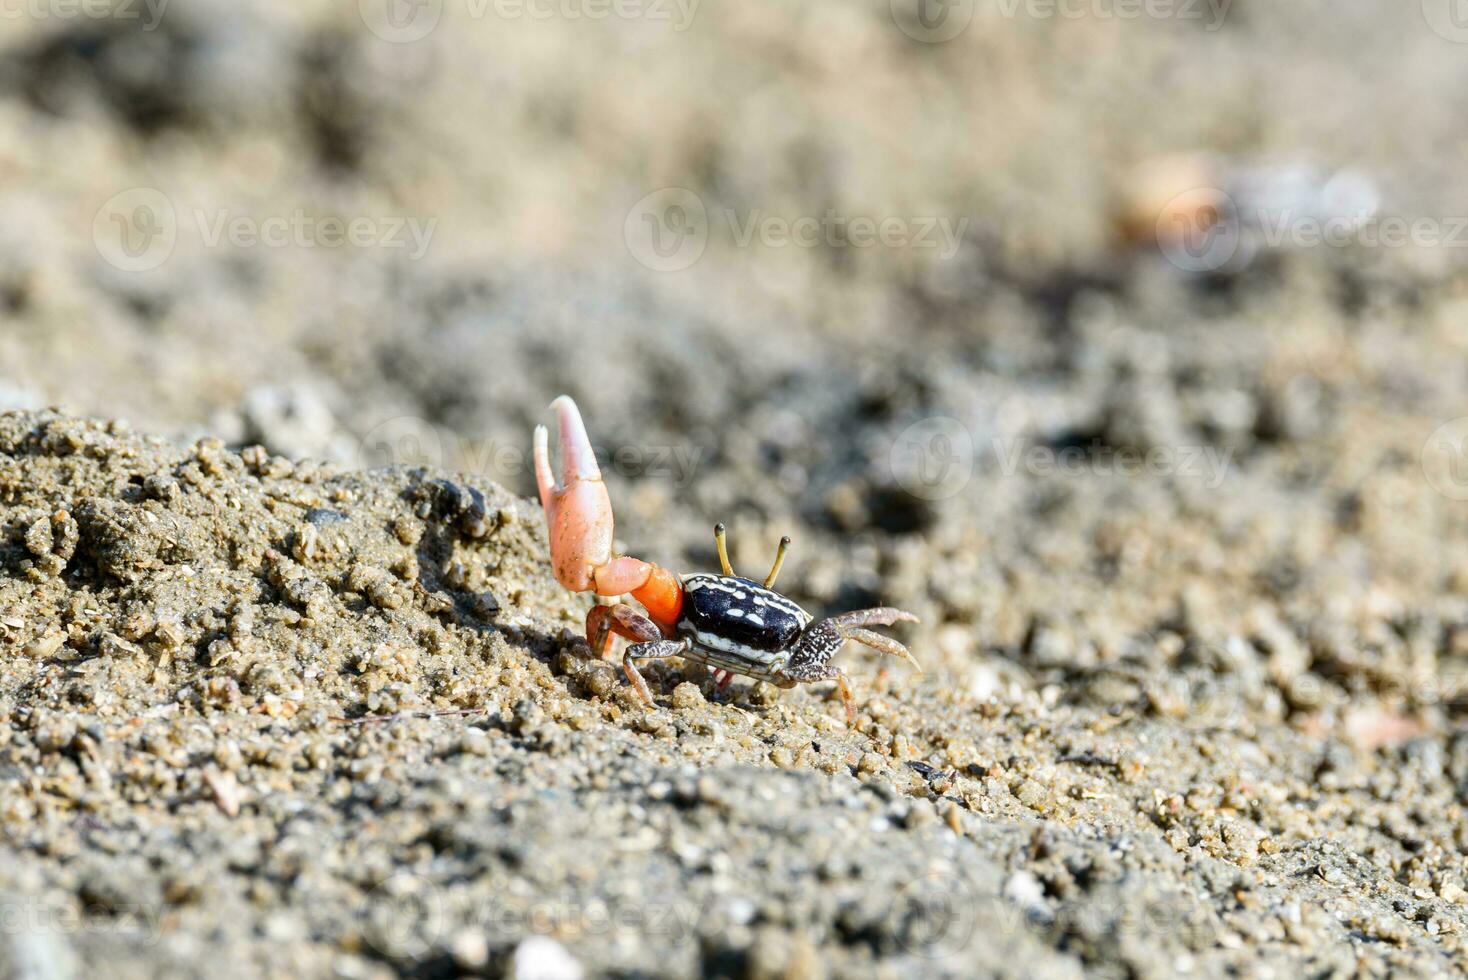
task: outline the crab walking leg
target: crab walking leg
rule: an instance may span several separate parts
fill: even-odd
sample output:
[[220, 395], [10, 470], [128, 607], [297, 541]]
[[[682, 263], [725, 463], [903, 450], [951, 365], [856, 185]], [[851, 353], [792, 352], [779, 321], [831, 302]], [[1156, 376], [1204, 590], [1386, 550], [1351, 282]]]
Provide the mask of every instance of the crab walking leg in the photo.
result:
[[878, 651], [886, 655], [906, 660], [921, 673], [922, 668], [915, 658], [905, 646], [889, 637], [858, 627], [846, 625], [840, 625], [835, 628], [842, 637], [855, 641]]
[[611, 605], [594, 605], [588, 613], [586, 624], [586, 635], [594, 656], [599, 657], [605, 656], [610, 638], [614, 633], [637, 642], [645, 642], [662, 639], [663, 634], [655, 622], [626, 603], [618, 603]]
[[624, 672], [646, 706], [650, 708], [657, 706], [645, 681], [633, 661], [681, 656], [691, 648], [691, 643], [686, 639], [676, 640], [661, 639], [648, 642], [637, 643], [628, 648], [623, 657], [623, 666]]
[[828, 618], [828, 622], [836, 626], [889, 626], [899, 622], [919, 622], [918, 617], [902, 610], [890, 607], [877, 607], [838, 614]]
[[848, 726], [855, 727], [856, 719], [855, 698], [848, 677], [842, 669], [827, 662], [808, 664], [786, 669], [789, 683], [782, 686], [793, 686], [798, 683], [809, 683], [830, 680], [835, 681], [842, 700]]

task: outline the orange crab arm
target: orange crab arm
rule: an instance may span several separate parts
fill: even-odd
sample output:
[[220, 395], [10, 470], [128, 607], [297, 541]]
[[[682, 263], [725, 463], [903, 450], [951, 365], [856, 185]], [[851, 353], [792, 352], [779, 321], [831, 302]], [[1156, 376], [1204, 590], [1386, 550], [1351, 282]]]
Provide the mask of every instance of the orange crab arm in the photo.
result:
[[610, 500], [579, 410], [572, 399], [563, 395], [550, 404], [557, 417], [563, 474], [557, 481], [550, 459], [548, 430], [543, 426], [535, 427], [533, 453], [539, 496], [546, 515], [553, 569], [560, 584], [573, 591], [592, 591], [601, 596], [631, 595], [642, 604], [664, 633], [670, 635], [682, 609], [683, 590], [677, 575], [652, 563], [613, 553], [614, 521]]

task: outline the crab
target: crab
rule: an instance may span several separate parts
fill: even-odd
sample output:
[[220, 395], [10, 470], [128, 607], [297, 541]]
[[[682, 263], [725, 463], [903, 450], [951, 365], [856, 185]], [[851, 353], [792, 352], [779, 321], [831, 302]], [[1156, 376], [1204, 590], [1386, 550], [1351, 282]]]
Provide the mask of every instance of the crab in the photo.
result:
[[867, 627], [918, 621], [912, 614], [890, 607], [861, 609], [817, 620], [800, 605], [773, 588], [792, 540], [787, 536], [781, 539], [771, 570], [762, 583], [736, 575], [730, 565], [723, 523], [714, 532], [722, 573], [679, 575], [648, 561], [613, 553], [613, 516], [610, 499], [580, 413], [572, 398], [562, 395], [550, 405], [557, 418], [563, 475], [559, 482], [551, 466], [548, 431], [542, 424], [534, 430], [533, 458], [540, 499], [547, 521], [552, 566], [557, 579], [568, 590], [609, 598], [633, 597], [645, 611], [623, 601], [594, 604], [586, 617], [586, 639], [595, 657], [606, 657], [612, 634], [632, 641], [622, 656], [622, 669], [641, 701], [651, 709], [657, 705], [637, 662], [675, 657], [712, 666], [719, 691], [736, 673], [787, 689], [799, 684], [834, 681], [840, 693], [849, 724], [855, 722], [854, 696], [847, 675], [831, 661], [849, 639], [922, 668], [904, 645]]

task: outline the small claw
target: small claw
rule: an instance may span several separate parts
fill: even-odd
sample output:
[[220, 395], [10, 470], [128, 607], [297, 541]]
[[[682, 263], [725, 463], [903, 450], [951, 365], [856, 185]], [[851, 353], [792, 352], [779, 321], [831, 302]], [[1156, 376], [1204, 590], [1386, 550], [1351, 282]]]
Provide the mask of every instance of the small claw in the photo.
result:
[[537, 426], [534, 433], [533, 454], [540, 499], [546, 515], [553, 569], [559, 582], [571, 591], [587, 591], [595, 586], [595, 571], [612, 560], [613, 516], [610, 499], [606, 489], [579, 411], [571, 397], [561, 395], [549, 407], [557, 413], [563, 473], [561, 482], [556, 480], [550, 461], [546, 426]]

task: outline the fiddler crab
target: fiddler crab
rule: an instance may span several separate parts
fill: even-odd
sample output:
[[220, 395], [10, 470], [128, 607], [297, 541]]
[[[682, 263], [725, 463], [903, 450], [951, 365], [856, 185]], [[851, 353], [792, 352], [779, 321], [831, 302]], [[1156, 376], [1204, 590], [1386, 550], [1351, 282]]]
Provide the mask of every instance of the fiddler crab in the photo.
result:
[[835, 681], [841, 695], [849, 724], [855, 721], [854, 699], [846, 674], [830, 662], [848, 639], [921, 667], [903, 644], [866, 628], [918, 621], [914, 615], [888, 606], [857, 610], [818, 620], [773, 587], [791, 542], [788, 536], [781, 539], [772, 568], [762, 583], [736, 576], [728, 559], [724, 525], [714, 527], [722, 574], [678, 575], [651, 562], [613, 554], [613, 516], [610, 499], [577, 405], [564, 394], [552, 403], [559, 427], [563, 480], [558, 483], [551, 465], [546, 426], [535, 427], [533, 456], [540, 499], [546, 515], [552, 563], [558, 581], [573, 592], [593, 591], [598, 597], [632, 596], [647, 612], [624, 602], [593, 605], [586, 618], [586, 637], [594, 656], [605, 657], [612, 633], [633, 641], [622, 657], [623, 670], [644, 705], [656, 705], [636, 662], [677, 657], [714, 667], [716, 687], [721, 691], [735, 673], [788, 689], [802, 683]]

